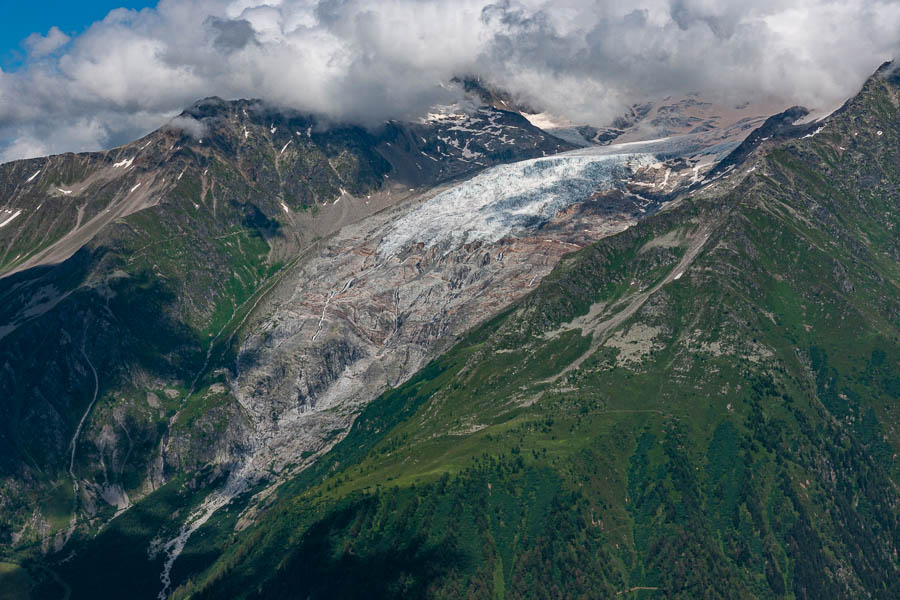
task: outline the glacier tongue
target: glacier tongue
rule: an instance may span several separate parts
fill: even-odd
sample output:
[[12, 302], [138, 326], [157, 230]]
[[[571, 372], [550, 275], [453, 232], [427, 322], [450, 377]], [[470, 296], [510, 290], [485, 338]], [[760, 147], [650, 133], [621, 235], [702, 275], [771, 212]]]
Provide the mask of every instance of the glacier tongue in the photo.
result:
[[513, 235], [520, 235], [524, 229], [539, 227], [569, 205], [588, 199], [593, 193], [623, 186], [635, 169], [657, 163], [657, 158], [651, 153], [631, 153], [609, 154], [607, 149], [593, 148], [493, 167], [472, 178], [429, 199], [392, 225], [378, 247], [378, 253], [382, 258], [396, 254], [419, 242], [427, 247], [436, 246], [445, 253], [463, 244], [478, 241], [492, 243]]

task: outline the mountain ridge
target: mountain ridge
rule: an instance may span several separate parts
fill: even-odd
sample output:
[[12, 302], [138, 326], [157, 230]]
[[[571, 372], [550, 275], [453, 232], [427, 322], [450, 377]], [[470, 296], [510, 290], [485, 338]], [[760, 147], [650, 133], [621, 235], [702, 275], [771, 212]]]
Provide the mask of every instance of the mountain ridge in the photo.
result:
[[[222, 232], [238, 238], [245, 259], [258, 278], [215, 327], [200, 330], [218, 346], [186, 328], [181, 343], [152, 307], [130, 321], [152, 323], [171, 347], [150, 352], [184, 361], [181, 385], [135, 387], [127, 401], [100, 398], [91, 423], [133, 434], [147, 411], [170, 423], [155, 465], [158, 487], [100, 529], [93, 541], [67, 538], [63, 509], [56, 540], [35, 535], [49, 556], [29, 570], [37, 578], [47, 564], [76, 599], [112, 587], [156, 595], [162, 570], [162, 597], [400, 597], [694, 596], [701, 591], [713, 597], [891, 597], [895, 593], [897, 509], [894, 418], [900, 322], [896, 204], [900, 94], [892, 80], [876, 75], [844, 109], [822, 122], [734, 150], [732, 168], [701, 179], [679, 155], [633, 169], [625, 178], [571, 205], [548, 222], [500, 240], [467, 242], [444, 255], [414, 238], [385, 265], [376, 259], [382, 224], [413, 213], [399, 203], [320, 241], [290, 264], [266, 264], [270, 220], [243, 214], [234, 222], [259, 233]], [[259, 418], [271, 404], [229, 399], [252, 365], [265, 367], [255, 381], [296, 385], [272, 424], [295, 410], [303, 427], [341, 411], [328, 404], [322, 381], [356, 381], [364, 357], [380, 355], [358, 340], [385, 345], [395, 337], [405, 353], [396, 370], [365, 389], [387, 391], [332, 421], [319, 421], [323, 437], [295, 454], [274, 487], [251, 483], [212, 511], [203, 510], [205, 493], [225, 491], [255, 432], [274, 431]], [[47, 334], [80, 325], [55, 364], [70, 362], [85, 399], [97, 392], [90, 371], [104, 368], [96, 345], [119, 343], [109, 334], [94, 340], [96, 322], [74, 307]], [[143, 296], [174, 275], [157, 265], [135, 290], [124, 289], [135, 277], [95, 282], [112, 314]], [[645, 196], [680, 172], [693, 190], [642, 214]], [[79, 250], [54, 277], [78, 279], [91, 257]], [[128, 463], [115, 449], [136, 447], [121, 440], [97, 444], [104, 464]], [[389, 295], [373, 288], [366, 274], [377, 266]], [[346, 207], [353, 199], [344, 195], [318, 210]], [[124, 500], [114, 485], [93, 492]], [[428, 206], [429, 194], [411, 199], [411, 209]], [[47, 597], [60, 588], [43, 574]], [[852, 331], [861, 342], [840, 352]], [[263, 135], [284, 125], [261, 121]], [[437, 117], [449, 131], [461, 119]], [[372, 308], [395, 318], [380, 323]], [[5, 297], [24, 284], [20, 273]], [[74, 306], [61, 301], [45, 314]]]
[[[176, 597], [220, 597], [226, 589], [257, 598], [333, 594], [340, 597], [405, 595], [434, 597], [557, 596], [643, 594], [671, 597], [891, 597], [896, 594], [898, 505], [895, 420], [898, 338], [896, 205], [898, 90], [873, 77], [846, 110], [818, 125], [816, 135], [763, 145], [749, 153], [737, 181], [718, 180], [625, 231], [564, 258], [533, 293], [479, 328], [414, 378], [369, 406], [333, 457], [300, 478], [266, 518], [204, 576], [186, 583]], [[262, 564], [281, 565], [260, 588]], [[866, 331], [853, 349], [844, 342], [851, 331]], [[605, 315], [627, 316], [604, 330]], [[571, 372], [564, 369], [586, 353], [589, 357]], [[569, 484], [555, 484], [547, 468]]]

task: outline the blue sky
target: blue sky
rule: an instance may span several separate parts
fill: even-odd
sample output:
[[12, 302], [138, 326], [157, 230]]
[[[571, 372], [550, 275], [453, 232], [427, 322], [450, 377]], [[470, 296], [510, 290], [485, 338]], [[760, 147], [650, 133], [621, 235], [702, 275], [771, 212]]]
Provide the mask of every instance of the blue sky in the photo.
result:
[[56, 26], [70, 36], [81, 32], [94, 22], [103, 18], [111, 10], [121, 7], [138, 9], [156, 5], [158, 0], [0, 0], [0, 68], [7, 70], [13, 69], [20, 64], [23, 52], [21, 41], [33, 32], [45, 35], [52, 26]]

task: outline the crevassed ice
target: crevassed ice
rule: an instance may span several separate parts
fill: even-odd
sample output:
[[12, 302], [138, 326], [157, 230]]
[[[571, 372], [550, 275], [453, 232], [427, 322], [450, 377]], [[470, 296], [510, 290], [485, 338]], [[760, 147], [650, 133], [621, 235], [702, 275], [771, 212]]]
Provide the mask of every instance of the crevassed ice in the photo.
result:
[[443, 252], [473, 241], [493, 242], [540, 226], [571, 204], [587, 199], [595, 192], [608, 190], [624, 184], [636, 168], [653, 164], [658, 161], [652, 153], [605, 154], [589, 150], [583, 150], [493, 167], [459, 185], [438, 194], [399, 219], [389, 228], [378, 249], [378, 254], [383, 257], [397, 253], [420, 241], [428, 247], [436, 246]]

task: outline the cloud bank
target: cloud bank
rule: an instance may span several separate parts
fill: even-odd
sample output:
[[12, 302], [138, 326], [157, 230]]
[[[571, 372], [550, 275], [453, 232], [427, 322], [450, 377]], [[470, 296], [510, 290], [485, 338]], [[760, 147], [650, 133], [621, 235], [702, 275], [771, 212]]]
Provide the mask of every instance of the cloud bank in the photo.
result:
[[459, 92], [445, 83], [461, 74], [478, 76], [511, 92], [524, 102], [578, 122], [604, 125], [635, 101], [696, 91], [720, 101], [774, 99], [817, 107], [833, 106], [853, 93], [878, 64], [893, 57], [900, 46], [900, 0], [639, 0], [632, 2], [604, 0], [161, 0], [156, 8], [139, 11], [117, 9], [73, 39], [56, 28], [22, 41], [28, 57], [21, 69], [0, 73], [0, 161], [65, 151], [95, 150], [123, 143], [160, 126], [198, 98], [215, 95], [227, 98], [260, 98], [271, 103], [366, 125], [420, 116], [436, 103], [452, 101]]

